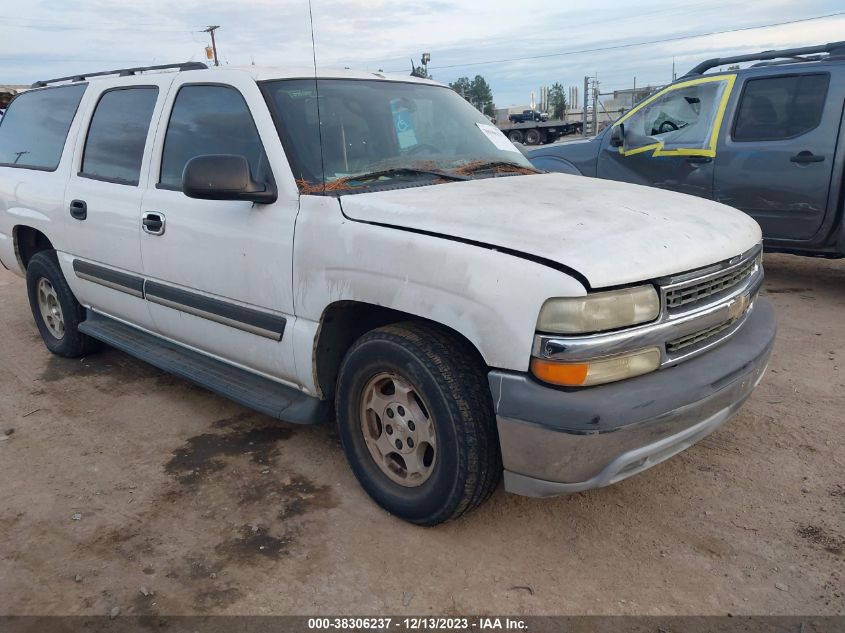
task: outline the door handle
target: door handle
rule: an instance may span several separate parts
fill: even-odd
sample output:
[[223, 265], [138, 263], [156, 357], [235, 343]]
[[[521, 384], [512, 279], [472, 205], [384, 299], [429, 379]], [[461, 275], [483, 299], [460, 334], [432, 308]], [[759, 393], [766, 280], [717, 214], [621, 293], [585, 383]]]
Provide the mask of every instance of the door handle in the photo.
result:
[[712, 157], [704, 156], [691, 156], [686, 158], [686, 162], [693, 164], [704, 164], [712, 162]]
[[815, 163], [819, 162], [823, 162], [826, 158], [822, 155], [815, 155], [811, 152], [806, 150], [798, 153], [790, 158], [790, 162], [801, 164]]
[[164, 234], [165, 230], [165, 225], [166, 219], [163, 213], [155, 212], [145, 212], [142, 217], [142, 227], [143, 231], [151, 235], [160, 236]]
[[81, 200], [73, 200], [70, 204], [70, 215], [74, 218], [78, 220], [85, 220], [87, 217], [87, 205], [85, 201]]

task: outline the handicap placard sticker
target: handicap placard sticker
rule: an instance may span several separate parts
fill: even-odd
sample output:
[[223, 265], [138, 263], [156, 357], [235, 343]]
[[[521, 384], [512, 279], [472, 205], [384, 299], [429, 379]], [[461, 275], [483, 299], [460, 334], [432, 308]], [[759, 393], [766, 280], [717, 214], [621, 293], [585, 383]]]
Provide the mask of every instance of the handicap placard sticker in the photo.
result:
[[401, 100], [397, 99], [390, 102], [398, 142], [401, 149], [407, 149], [418, 144], [418, 142], [414, 127], [412, 112], [401, 104]]

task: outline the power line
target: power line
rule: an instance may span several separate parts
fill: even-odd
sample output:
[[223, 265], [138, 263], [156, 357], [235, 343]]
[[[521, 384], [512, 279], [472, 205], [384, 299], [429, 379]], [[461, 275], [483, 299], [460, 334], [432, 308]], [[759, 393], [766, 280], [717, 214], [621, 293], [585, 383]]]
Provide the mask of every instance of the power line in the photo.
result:
[[[763, 29], [824, 19], [845, 15], [845, 10], [824, 15], [779, 22], [756, 26], [742, 27], [692, 35], [677, 36], [645, 41], [612, 45], [600, 47], [529, 56], [463, 63], [431, 67], [432, 70], [436, 70], [515, 62], [566, 56], [587, 53], [598, 52], [686, 40], [731, 33]], [[387, 72], [402, 72], [396, 69]]]

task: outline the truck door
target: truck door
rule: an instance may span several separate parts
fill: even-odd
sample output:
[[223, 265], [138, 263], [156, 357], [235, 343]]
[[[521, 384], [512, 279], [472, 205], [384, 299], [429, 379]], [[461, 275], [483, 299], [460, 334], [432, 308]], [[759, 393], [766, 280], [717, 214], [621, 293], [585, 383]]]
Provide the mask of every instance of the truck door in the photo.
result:
[[624, 144], [620, 147], [612, 146], [613, 129], [603, 135], [597, 163], [597, 177], [657, 187], [708, 198], [713, 196], [713, 161], [716, 154], [716, 143], [728, 98], [735, 80], [735, 75], [716, 75], [678, 82], [657, 93], [637, 106], [612, 125], [624, 129]]
[[831, 77], [825, 72], [791, 73], [750, 78], [744, 81], [732, 125], [724, 134], [715, 163], [715, 197], [719, 201], [747, 212], [759, 222], [766, 238], [804, 240], [812, 238], [822, 225], [827, 211], [833, 164], [845, 97], [843, 84], [829, 86]]
[[[145, 294], [159, 334], [213, 356], [283, 381], [294, 382], [293, 343], [292, 253], [294, 224], [298, 209], [298, 197], [280, 141], [256, 82], [246, 74], [210, 70], [200, 73], [183, 73], [174, 80], [156, 140], [148, 188], [143, 200], [141, 247], [146, 281]], [[240, 155], [247, 159], [254, 180], [275, 179], [279, 190], [278, 202], [267, 204], [237, 201], [191, 199], [182, 193], [181, 182], [186, 162], [197, 156], [214, 154]], [[284, 168], [288, 173], [273, 173], [273, 168]]]
[[165, 94], [173, 77], [169, 74], [144, 76], [143, 84], [135, 78], [101, 80], [90, 86], [82, 111], [87, 113], [77, 139], [72, 171], [65, 193], [64, 215], [69, 255], [73, 258], [69, 282], [80, 302], [98, 311], [147, 329], [153, 328], [149, 310], [143, 298], [143, 276], [140, 247], [140, 211], [149, 153]]

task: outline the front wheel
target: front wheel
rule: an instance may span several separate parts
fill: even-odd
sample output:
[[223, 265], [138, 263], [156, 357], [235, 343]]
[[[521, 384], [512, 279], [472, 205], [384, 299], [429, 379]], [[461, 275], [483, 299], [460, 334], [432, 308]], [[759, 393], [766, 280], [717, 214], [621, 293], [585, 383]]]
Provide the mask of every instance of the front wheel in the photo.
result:
[[464, 341], [435, 326], [417, 323], [401, 323], [380, 328], [367, 333], [354, 344], [343, 361], [338, 380], [336, 401], [340, 438], [351, 468], [364, 489], [384, 509], [409, 522], [429, 526], [457, 518], [485, 501], [495, 489], [501, 474], [501, 460], [492, 403], [484, 367], [473, 348]]
[[74, 296], [60, 268], [54, 251], [43, 251], [33, 255], [26, 268], [26, 280], [30, 307], [38, 329], [47, 348], [54, 354], [71, 358], [83, 356], [99, 348], [101, 344], [78, 331], [78, 325], [85, 319], [85, 312]]

